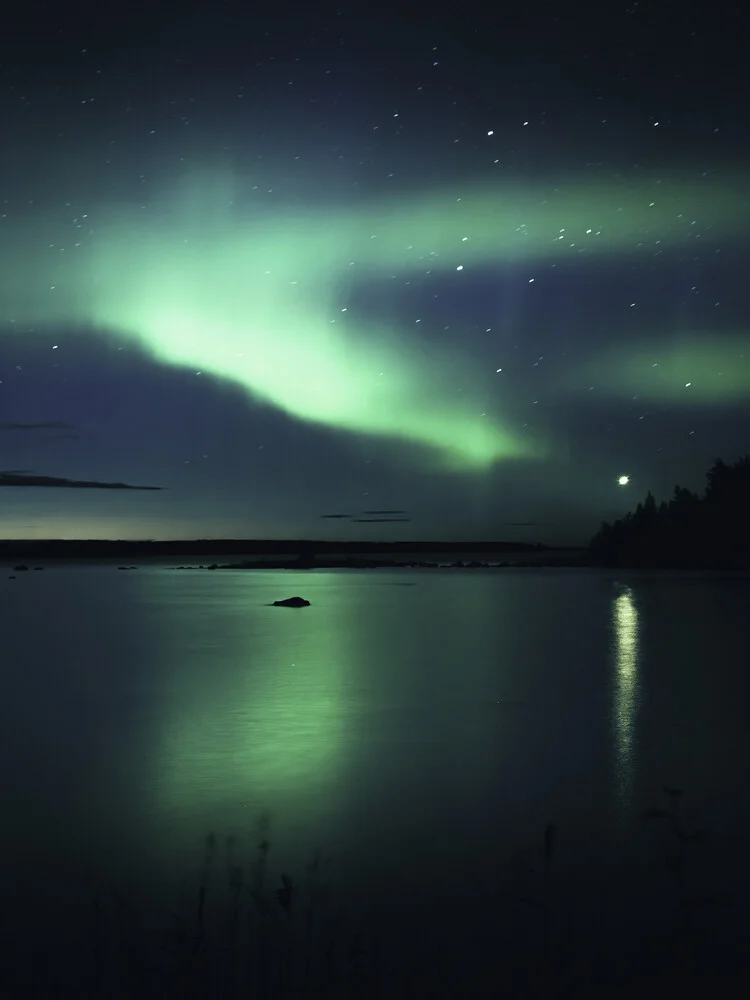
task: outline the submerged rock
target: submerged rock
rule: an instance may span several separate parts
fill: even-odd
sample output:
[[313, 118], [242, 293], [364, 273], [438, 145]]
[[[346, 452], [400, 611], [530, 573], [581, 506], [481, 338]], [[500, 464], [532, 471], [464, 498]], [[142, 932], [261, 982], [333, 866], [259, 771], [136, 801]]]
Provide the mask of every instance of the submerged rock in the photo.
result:
[[272, 606], [278, 606], [297, 607], [310, 606], [310, 602], [298, 596], [279, 601], [274, 601]]

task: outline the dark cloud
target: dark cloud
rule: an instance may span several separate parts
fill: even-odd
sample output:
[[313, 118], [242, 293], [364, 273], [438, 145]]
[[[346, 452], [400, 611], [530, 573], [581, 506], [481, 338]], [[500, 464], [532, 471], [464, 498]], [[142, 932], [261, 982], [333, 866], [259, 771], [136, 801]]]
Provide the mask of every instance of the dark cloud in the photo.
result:
[[[348, 518], [357, 521], [362, 520], [361, 518], [357, 518], [351, 513], [332, 513], [320, 515], [322, 518], [333, 519], [343, 519]], [[367, 510], [363, 512], [366, 515], [384, 515], [403, 514], [407, 512], [403, 510]], [[405, 518], [400, 520], [410, 520]]]
[[161, 490], [163, 487], [153, 486], [144, 486], [132, 485], [119, 482], [110, 482], [75, 480], [61, 477], [43, 476], [13, 472], [0, 472], [0, 487], [52, 487], [94, 489], [145, 490]]
[[353, 518], [351, 523], [387, 523], [410, 522], [411, 518]]
[[51, 430], [72, 431], [76, 429], [73, 424], [63, 421], [43, 421], [41, 422], [8, 422], [0, 423], [0, 430], [21, 431], [42, 431]]

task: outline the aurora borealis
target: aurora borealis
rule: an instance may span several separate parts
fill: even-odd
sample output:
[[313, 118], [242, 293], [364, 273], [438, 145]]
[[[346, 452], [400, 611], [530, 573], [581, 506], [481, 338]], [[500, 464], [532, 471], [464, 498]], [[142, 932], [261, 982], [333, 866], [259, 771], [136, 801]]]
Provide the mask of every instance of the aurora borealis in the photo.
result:
[[[516, 56], [500, 66], [472, 26], [407, 28], [399, 44], [362, 14], [333, 17], [344, 46], [303, 21], [295, 27], [274, 18], [260, 40], [246, 24], [235, 37], [219, 12], [209, 27], [191, 14], [173, 38], [159, 18], [116, 38], [110, 25], [92, 29], [91, 43], [57, 53], [51, 35], [36, 57], [6, 65], [10, 150], [3, 163], [4, 203], [0, 228], [0, 403], [3, 409], [0, 468], [79, 481], [156, 482], [166, 490], [137, 497], [3, 491], [0, 535], [12, 536], [205, 537], [333, 537], [324, 510], [403, 507], [413, 520], [368, 537], [520, 538], [511, 522], [539, 522], [532, 541], [581, 542], [598, 521], [627, 505], [629, 489], [671, 490], [674, 480], [693, 482], [715, 454], [744, 450], [742, 411], [750, 395], [750, 352], [742, 278], [750, 206], [737, 143], [725, 127], [732, 104], [690, 110], [697, 79], [675, 96], [647, 74], [624, 95], [595, 64], [576, 84], [563, 69], [590, 36], [574, 33], [558, 66], [530, 81]], [[76, 433], [14, 434], [11, 424], [66, 422]], [[354, 538], [357, 526], [341, 523], [335, 537]], [[623, 469], [630, 470], [628, 489], [617, 488]]]

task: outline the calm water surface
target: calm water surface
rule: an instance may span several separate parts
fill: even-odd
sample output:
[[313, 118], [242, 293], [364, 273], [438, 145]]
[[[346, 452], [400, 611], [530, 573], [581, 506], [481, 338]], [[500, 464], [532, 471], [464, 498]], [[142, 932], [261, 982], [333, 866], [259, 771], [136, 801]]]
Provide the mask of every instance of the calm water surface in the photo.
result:
[[[673, 916], [674, 891], [662, 862], [670, 850], [666, 830], [641, 818], [645, 807], [662, 804], [662, 784], [683, 789], [685, 825], [708, 829], [711, 838], [691, 856], [690, 877], [696, 889], [712, 889], [728, 897], [702, 919], [727, 949], [744, 932], [750, 741], [747, 713], [750, 583], [737, 578], [611, 574], [575, 570], [179, 572], [155, 565], [120, 574], [111, 567], [57, 567], [0, 581], [3, 695], [0, 702], [1, 881], [15, 911], [17, 936], [61, 917], [70, 926], [97, 879], [167, 896], [198, 871], [206, 833], [250, 835], [261, 812], [269, 815], [274, 870], [303, 867], [317, 845], [332, 856], [341, 908], [420, 925], [426, 937], [456, 934], [446, 910], [475, 942], [487, 933], [487, 913], [507, 934], [527, 920], [518, 901], [539, 892], [529, 867], [540, 866], [545, 826], [555, 823], [554, 888], [568, 949], [596, 928], [603, 940], [601, 955], [621, 956], [635, 928], [656, 936]], [[306, 609], [273, 608], [267, 603], [298, 593], [313, 603]]]

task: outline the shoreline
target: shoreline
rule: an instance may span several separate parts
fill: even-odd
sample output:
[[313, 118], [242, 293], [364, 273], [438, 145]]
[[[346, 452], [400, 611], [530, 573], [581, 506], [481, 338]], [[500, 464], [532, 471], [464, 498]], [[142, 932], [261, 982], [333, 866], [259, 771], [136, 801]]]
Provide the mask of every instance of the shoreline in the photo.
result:
[[19, 564], [12, 560], [0, 558], [0, 567], [13, 572], [39, 571], [64, 566], [104, 566], [121, 570], [157, 567], [173, 571], [201, 570], [205, 571], [258, 570], [274, 570], [303, 571], [328, 570], [425, 569], [511, 569], [592, 568], [586, 560], [532, 561], [509, 561], [487, 562], [477, 560], [445, 562], [350, 559], [343, 561], [320, 561], [303, 563], [271, 560], [245, 561], [234, 563], [201, 562], [173, 565], [168, 561], [156, 558], [142, 560], [126, 565], [113, 558], [71, 558], [59, 557], [55, 559], [34, 560]]
[[588, 551], [582, 548], [544, 546], [540, 544], [489, 542], [397, 542], [389, 543], [357, 542], [318, 542], [303, 540], [213, 540], [169, 541], [62, 540], [0, 540], [0, 566], [13, 568], [64, 565], [119, 565], [123, 567], [158, 565], [175, 569], [272, 569], [281, 570], [409, 568], [498, 568], [522, 566], [584, 566], [589, 564]]

